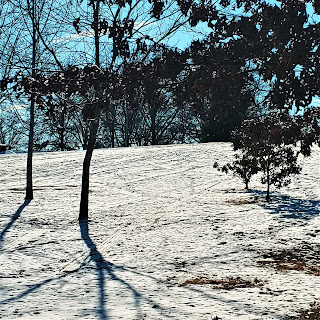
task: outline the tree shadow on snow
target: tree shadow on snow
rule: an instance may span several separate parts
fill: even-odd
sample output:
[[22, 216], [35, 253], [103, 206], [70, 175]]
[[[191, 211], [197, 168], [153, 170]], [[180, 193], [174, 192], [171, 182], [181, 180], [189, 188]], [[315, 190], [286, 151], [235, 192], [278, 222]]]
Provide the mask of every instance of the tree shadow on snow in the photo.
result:
[[0, 234], [0, 247], [1, 247], [5, 234], [8, 232], [14, 223], [20, 216], [23, 210], [31, 201], [30, 199], [25, 199], [24, 203], [20, 206], [14, 215], [12, 216], [10, 221], [2, 231]]
[[98, 275], [99, 285], [99, 311], [100, 319], [103, 320], [108, 319], [107, 312], [105, 306], [106, 295], [105, 288], [105, 278], [104, 269], [109, 273], [112, 269], [112, 264], [106, 262], [91, 239], [89, 233], [88, 220], [84, 220], [79, 223], [80, 228], [81, 236], [83, 240], [89, 249], [90, 251], [91, 260], [95, 262]]
[[19, 300], [30, 294], [31, 294], [39, 289], [44, 286], [54, 281], [62, 279], [68, 275], [66, 274], [64, 274], [54, 278], [49, 278], [38, 283], [31, 285], [30, 286], [28, 289], [15, 296], [13, 296], [4, 300], [0, 301], [0, 305], [3, 304], [7, 304], [14, 301]]
[[[271, 214], [277, 214], [282, 218], [295, 219], [310, 220], [314, 218], [319, 216], [320, 212], [320, 201], [316, 200], [304, 199], [295, 198], [288, 196], [284, 196], [277, 194], [272, 194], [269, 202], [265, 201], [259, 203], [263, 208], [271, 212]], [[254, 190], [249, 191], [255, 195], [260, 198], [261, 197], [265, 198], [266, 192]]]
[[[99, 288], [98, 315], [100, 320], [107, 320], [111, 318], [108, 315], [106, 305], [107, 300], [106, 281], [116, 281], [125, 288], [128, 293], [132, 296], [136, 313], [136, 319], [144, 319], [141, 307], [142, 300], [156, 309], [161, 315], [165, 308], [156, 303], [150, 298], [141, 294], [131, 285], [126, 281], [120, 278], [115, 272], [124, 271], [143, 276], [148, 276], [121, 266], [118, 266], [106, 261], [98, 250], [95, 244], [90, 237], [89, 230], [88, 221], [79, 222], [80, 228], [81, 236], [90, 251], [90, 260], [79, 267], [81, 268], [91, 261], [95, 263]], [[48, 278], [42, 281], [28, 286], [29, 288], [16, 295], [13, 295], [6, 299], [0, 301], [0, 305], [6, 304], [20, 300], [53, 282], [66, 277], [71, 273], [67, 272], [52, 278]], [[26, 201], [19, 208], [12, 218], [11, 221], [1, 233], [1, 240], [4, 236], [4, 235], [10, 228], [14, 222], [20, 215], [24, 207], [27, 206], [30, 201]]]
[[106, 306], [107, 302], [108, 293], [106, 291], [106, 280], [116, 281], [125, 287], [128, 292], [130, 293], [134, 300], [134, 304], [137, 314], [137, 319], [143, 319], [141, 307], [141, 301], [143, 300], [155, 307], [159, 308], [159, 312], [163, 310], [163, 308], [154, 303], [154, 301], [144, 296], [140, 293], [131, 285], [126, 281], [118, 277], [115, 273], [115, 271], [130, 271], [122, 266], [117, 266], [105, 260], [90, 237], [89, 233], [89, 229], [88, 220], [83, 221], [79, 222], [80, 230], [82, 239], [90, 250], [90, 260], [94, 262], [96, 266], [98, 282], [99, 282], [99, 314], [100, 320], [105, 320], [109, 319]]

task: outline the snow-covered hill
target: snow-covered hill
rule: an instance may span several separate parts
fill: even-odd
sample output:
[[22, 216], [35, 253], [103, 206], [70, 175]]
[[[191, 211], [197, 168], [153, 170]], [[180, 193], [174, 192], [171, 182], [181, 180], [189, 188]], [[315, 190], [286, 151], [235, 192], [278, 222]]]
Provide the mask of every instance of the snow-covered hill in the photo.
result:
[[[258, 177], [253, 183], [251, 192], [244, 191], [242, 182], [235, 177], [225, 175], [211, 167], [216, 160], [222, 164], [232, 159], [232, 147], [226, 143], [203, 144], [95, 150], [91, 168], [90, 217], [89, 225], [79, 225], [77, 219], [79, 203], [83, 152], [38, 153], [34, 155], [34, 173], [35, 199], [29, 203], [24, 202], [26, 154], [0, 155], [0, 319], [55, 319], [59, 320], [90, 319], [179, 319], [220, 319], [224, 320], [277, 319], [290, 315], [320, 299], [320, 216], [320, 149], [316, 148], [311, 157], [302, 159], [303, 171], [288, 188], [273, 192], [271, 203], [266, 203]], [[290, 252], [292, 260], [284, 258], [282, 267], [273, 259], [279, 253]], [[298, 257], [300, 270], [285, 271], [285, 263], [292, 266]]]

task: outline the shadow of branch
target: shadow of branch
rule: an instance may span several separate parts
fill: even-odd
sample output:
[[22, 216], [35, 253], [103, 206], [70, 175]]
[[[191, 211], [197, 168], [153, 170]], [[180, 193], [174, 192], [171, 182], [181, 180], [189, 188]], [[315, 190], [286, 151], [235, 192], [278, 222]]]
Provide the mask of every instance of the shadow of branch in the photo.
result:
[[84, 220], [79, 222], [80, 230], [82, 239], [90, 250], [90, 254], [91, 260], [95, 263], [98, 274], [99, 286], [99, 315], [101, 320], [107, 320], [108, 318], [106, 307], [106, 300], [107, 294], [105, 291], [105, 280], [106, 278], [104, 272], [106, 272], [106, 275], [112, 280], [118, 281], [121, 284], [130, 292], [134, 300], [135, 308], [137, 312], [137, 318], [142, 319], [143, 317], [141, 307], [141, 301], [143, 300], [152, 305], [157, 307], [158, 311], [161, 312], [165, 309], [160, 306], [151, 299], [144, 296], [140, 293], [131, 285], [126, 281], [118, 277], [114, 272], [118, 270], [124, 271], [122, 270], [130, 271], [122, 266], [118, 266], [106, 261], [98, 250], [95, 244], [90, 237], [89, 232], [88, 220]]
[[309, 220], [319, 216], [320, 212], [320, 201], [289, 198], [290, 199], [283, 198], [283, 202], [275, 207], [271, 208], [273, 214], [280, 214], [284, 218], [301, 219], [305, 220]]
[[20, 206], [14, 215], [12, 216], [10, 221], [3, 230], [0, 234], [0, 248], [3, 241], [5, 235], [10, 229], [14, 223], [20, 216], [23, 210], [31, 201], [30, 199], [25, 199], [24, 203]]
[[55, 278], [50, 278], [43, 281], [35, 284], [30, 287], [30, 288], [15, 296], [4, 300], [0, 301], [0, 305], [3, 304], [4, 304], [21, 299], [26, 296], [32, 293], [37, 290], [43, 286], [48, 284], [53, 281], [62, 279], [63, 278], [67, 276], [67, 274], [63, 274]]
[[[274, 194], [269, 202], [265, 201], [259, 202], [260, 206], [267, 210], [272, 214], [277, 214], [282, 218], [295, 219], [310, 220], [320, 215], [320, 201], [316, 200], [306, 199], [302, 199], [276, 194]], [[255, 194], [259, 197], [261, 196], [265, 197], [266, 192], [254, 190], [249, 191]]]
[[91, 260], [95, 262], [98, 274], [99, 286], [99, 310], [100, 320], [104, 320], [108, 319], [107, 312], [105, 306], [105, 300], [106, 296], [105, 287], [105, 281], [104, 268], [107, 272], [111, 272], [112, 264], [106, 262], [98, 250], [96, 246], [90, 237], [89, 234], [88, 220], [83, 220], [79, 222], [81, 236], [83, 240], [89, 249], [90, 253]]
[[136, 308], [138, 313], [138, 318], [141, 317], [140, 302], [141, 295], [129, 284], [115, 275], [114, 270], [119, 268], [111, 263], [106, 261], [98, 250], [95, 244], [90, 237], [89, 232], [88, 220], [84, 220], [79, 223], [82, 238], [85, 243], [90, 251], [90, 255], [91, 259], [95, 262], [98, 274], [99, 286], [99, 311], [100, 319], [104, 320], [108, 319], [106, 308], [106, 302], [105, 302], [107, 295], [105, 291], [105, 276], [104, 271], [113, 280], [119, 281], [121, 284], [125, 285], [132, 295], [134, 299]]

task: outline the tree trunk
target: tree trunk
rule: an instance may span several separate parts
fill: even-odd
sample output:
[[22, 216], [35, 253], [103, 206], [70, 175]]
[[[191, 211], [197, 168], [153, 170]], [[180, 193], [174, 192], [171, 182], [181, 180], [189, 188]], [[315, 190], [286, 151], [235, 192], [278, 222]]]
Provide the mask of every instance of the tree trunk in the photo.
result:
[[65, 108], [64, 108], [61, 114], [60, 125], [60, 147], [61, 151], [65, 151], [66, 147], [65, 146], [65, 112], [66, 112]]
[[93, 151], [93, 147], [88, 145], [83, 163], [82, 183], [81, 198], [80, 204], [79, 221], [83, 220], [88, 219], [88, 211], [89, 191], [89, 183], [90, 165]]
[[113, 126], [111, 129], [111, 148], [115, 148], [115, 130]]
[[269, 203], [270, 199], [270, 165], [268, 160], [267, 165], [267, 192], [266, 199]]
[[[82, 182], [81, 199], [80, 204], [79, 221], [86, 220], [88, 219], [88, 213], [89, 191], [89, 184], [90, 168], [91, 160], [99, 126], [101, 111], [100, 109], [95, 109], [95, 120], [91, 121], [89, 125], [89, 134], [86, 152], [83, 164]], [[100, 51], [99, 22], [99, 10], [100, 2], [99, 0], [95, 2], [92, 2], [93, 10], [94, 27], [95, 49], [95, 62], [97, 66], [100, 66]]]
[[269, 203], [270, 199], [270, 185], [269, 180], [267, 186], [267, 192], [266, 199]]
[[116, 111], [114, 106], [112, 105], [111, 105], [108, 112], [110, 116], [108, 122], [108, 126], [110, 131], [111, 139], [111, 148], [115, 148], [115, 142], [116, 136], [115, 138], [116, 132], [115, 134]]
[[[26, 189], [26, 199], [31, 200], [33, 199], [33, 182], [32, 178], [33, 172], [33, 167], [32, 165], [33, 161], [32, 156], [33, 158], [34, 134], [34, 119], [35, 99], [34, 95], [31, 96], [30, 111], [29, 137], [28, 144], [27, 166]], [[33, 0], [31, 9], [29, 0], [28, 3], [29, 14], [32, 20], [32, 73], [32, 77], [35, 77], [36, 59], [37, 42], [36, 19], [35, 13], [36, 11], [35, 4], [35, 0]]]
[[28, 147], [27, 162], [27, 166], [26, 187], [26, 194], [25, 199], [30, 200], [34, 199], [33, 198], [33, 164], [33, 155], [34, 135], [34, 105], [35, 105], [34, 101], [34, 97], [31, 98], [30, 111], [30, 115], [29, 134]]
[[125, 115], [125, 138], [124, 145], [125, 147], [129, 147], [129, 124], [128, 111], [127, 106], [125, 101], [124, 111]]
[[92, 3], [93, 7], [94, 31], [95, 37], [94, 35], [95, 43], [95, 62], [97, 66], [100, 66], [100, 45], [99, 26], [99, 19], [100, 1], [96, 1], [96, 4]]
[[61, 128], [60, 135], [60, 147], [61, 151], [65, 151], [64, 135], [64, 128]]
[[89, 185], [90, 167], [93, 151], [96, 140], [99, 125], [99, 121], [100, 113], [97, 117], [97, 119], [91, 122], [89, 128], [90, 130], [88, 143], [85, 156], [83, 163], [82, 183], [81, 198], [80, 204], [79, 221], [88, 219], [88, 213], [89, 191]]
[[150, 112], [151, 120], [151, 144], [153, 145], [157, 145], [158, 143], [156, 133], [156, 112], [155, 108], [151, 108]]

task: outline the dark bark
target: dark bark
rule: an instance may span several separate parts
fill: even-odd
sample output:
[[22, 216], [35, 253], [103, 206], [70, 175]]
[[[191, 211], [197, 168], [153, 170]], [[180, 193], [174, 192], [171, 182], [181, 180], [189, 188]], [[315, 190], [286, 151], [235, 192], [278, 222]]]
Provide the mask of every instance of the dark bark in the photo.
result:
[[111, 129], [111, 147], [114, 148], [115, 148], [115, 130], [113, 126]]
[[64, 128], [61, 128], [60, 133], [60, 147], [61, 151], [65, 151], [66, 147], [65, 148], [64, 135], [65, 131]]
[[108, 113], [110, 117], [108, 121], [109, 131], [110, 129], [111, 141], [111, 147], [114, 148], [115, 148], [116, 142], [116, 134], [115, 130], [116, 122], [116, 111], [114, 106], [111, 106]]
[[[89, 187], [90, 167], [93, 152], [99, 127], [101, 111], [98, 106], [94, 111], [95, 113], [95, 119], [89, 123], [89, 134], [86, 152], [83, 164], [82, 183], [81, 197], [80, 204], [79, 221], [88, 220]], [[95, 62], [97, 66], [100, 66], [100, 47], [99, 24], [99, 19], [100, 1], [92, 2], [93, 10], [95, 47]]]
[[81, 198], [80, 205], [79, 220], [83, 220], [88, 219], [88, 211], [89, 191], [89, 183], [90, 165], [93, 151], [93, 147], [88, 145], [83, 163], [82, 183]]
[[93, 2], [93, 13], [94, 25], [94, 29], [95, 37], [94, 35], [95, 41], [95, 61], [97, 66], [100, 66], [100, 51], [99, 24], [99, 17], [100, 1], [96, 1], [96, 2], [97, 3]]
[[124, 145], [125, 147], [129, 147], [129, 118], [128, 111], [126, 103], [124, 107], [125, 111], [124, 109], [125, 117], [125, 134]]
[[270, 165], [268, 160], [267, 165], [267, 192], [266, 199], [269, 203], [270, 199], [270, 182], [271, 184], [270, 179]]
[[33, 198], [33, 155], [34, 135], [34, 108], [35, 102], [34, 104], [34, 99], [32, 96], [30, 107], [30, 114], [29, 135], [28, 146], [27, 163], [27, 167], [26, 188], [26, 194], [25, 199], [32, 200]]
[[266, 199], [269, 203], [270, 199], [270, 186], [268, 183], [267, 192]]
[[[33, 199], [33, 181], [32, 177], [33, 173], [33, 159], [34, 133], [34, 116], [35, 102], [33, 94], [31, 97], [30, 110], [29, 136], [28, 145], [27, 165], [26, 190], [26, 199], [31, 200]], [[35, 10], [35, 0], [32, 0], [32, 9], [30, 6], [30, 2], [28, 1], [29, 14], [32, 20], [33, 33], [32, 34], [32, 77], [35, 77], [36, 60], [37, 48], [37, 36]]]
[[158, 144], [156, 130], [156, 110], [155, 108], [151, 108], [150, 112], [151, 120], [151, 143], [152, 145], [156, 145]]
[[89, 138], [85, 156], [83, 163], [82, 183], [81, 198], [80, 204], [79, 221], [88, 219], [88, 214], [89, 192], [89, 185], [90, 167], [93, 151], [96, 140], [99, 125], [99, 121], [100, 113], [96, 119], [90, 123], [89, 128]]
[[60, 137], [60, 147], [61, 151], [65, 151], [66, 148], [65, 143], [65, 115], [66, 109], [64, 108], [61, 114], [60, 125], [59, 131]]
[[270, 184], [268, 181], [267, 187], [267, 191], [266, 200], [269, 201], [270, 199]]

